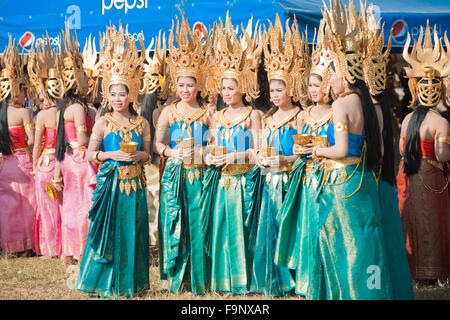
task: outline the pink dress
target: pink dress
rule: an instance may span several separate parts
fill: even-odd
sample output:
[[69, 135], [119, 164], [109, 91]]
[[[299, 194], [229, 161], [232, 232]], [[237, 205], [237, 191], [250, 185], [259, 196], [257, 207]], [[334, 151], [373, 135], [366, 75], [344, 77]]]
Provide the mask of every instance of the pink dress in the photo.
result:
[[4, 155], [0, 153], [0, 246], [3, 254], [21, 252], [28, 250], [33, 248], [33, 225], [36, 209], [36, 205], [34, 189], [34, 179], [31, 173], [32, 169], [32, 160], [31, 153], [26, 143], [26, 133], [23, 127], [9, 128], [12, 149], [14, 154], [8, 155]]
[[34, 251], [38, 254], [49, 257], [60, 256], [61, 252], [61, 224], [60, 207], [62, 203], [62, 194], [58, 193], [56, 201], [53, 201], [45, 189], [46, 182], [50, 184], [54, 176], [55, 161], [56, 129], [46, 128], [44, 133], [45, 137], [45, 142], [44, 147], [38, 160], [35, 167], [35, 190], [37, 205], [37, 210], [35, 218], [33, 234], [34, 246]]
[[[87, 238], [89, 221], [88, 220], [88, 213], [92, 205], [92, 198], [95, 187], [96, 164], [92, 163], [87, 160], [87, 147], [78, 145], [78, 141], [74, 121], [64, 121], [64, 127], [67, 140], [72, 148], [73, 152], [71, 155], [66, 151], [64, 159], [61, 163], [61, 171], [64, 185], [63, 194], [63, 202], [61, 208], [61, 228], [62, 246], [61, 257], [72, 256], [78, 258], [82, 256]], [[92, 129], [92, 120], [86, 115], [86, 125], [89, 135]]]

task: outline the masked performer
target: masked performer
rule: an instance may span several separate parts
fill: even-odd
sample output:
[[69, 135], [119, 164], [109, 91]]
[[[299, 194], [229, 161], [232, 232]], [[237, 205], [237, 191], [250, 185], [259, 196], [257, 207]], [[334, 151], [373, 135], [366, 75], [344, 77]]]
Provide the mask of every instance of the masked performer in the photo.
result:
[[308, 297], [312, 299], [393, 299], [391, 281], [381, 223], [381, 213], [377, 188], [371, 169], [379, 166], [381, 159], [380, 134], [375, 109], [365, 83], [362, 60], [363, 46], [363, 37], [360, 19], [352, 1], [347, 11], [340, 1], [332, 1], [329, 8], [325, 8], [324, 13], [326, 24], [325, 32], [330, 40], [327, 44], [332, 52], [332, 62], [329, 67], [331, 88], [337, 97], [332, 105], [333, 119], [327, 130], [327, 139], [330, 147], [314, 146], [311, 151], [313, 157], [325, 157], [324, 185], [319, 201], [317, 257], [314, 261], [312, 276], [308, 290]]
[[[243, 36], [239, 40], [228, 16], [224, 25], [221, 20], [214, 33], [214, 55], [216, 63], [214, 77], [210, 84], [213, 92], [220, 92], [227, 107], [215, 113], [211, 133], [212, 148], [207, 157], [208, 165], [212, 166], [204, 181], [203, 212], [204, 244], [212, 261], [211, 272], [211, 290], [238, 294], [247, 293], [250, 289], [253, 254], [250, 248], [249, 236], [250, 222], [245, 220], [250, 217], [253, 205], [252, 195], [247, 193], [247, 185], [246, 181], [250, 182], [255, 155], [253, 148], [257, 148], [257, 135], [261, 127], [261, 119], [259, 113], [250, 106], [245, 105], [243, 98], [248, 102], [258, 97], [257, 69], [259, 65], [262, 48], [260, 44], [261, 33], [255, 30], [251, 37], [252, 24], [250, 20], [247, 30], [242, 26]], [[254, 196], [259, 196], [258, 191], [253, 191]]]
[[406, 116], [402, 124], [400, 143], [400, 152], [403, 157], [399, 167], [397, 178], [399, 205], [406, 241], [406, 246], [410, 270], [413, 280], [433, 281], [450, 278], [450, 205], [448, 187], [450, 181], [449, 170], [447, 162], [450, 158], [449, 141], [450, 132], [447, 120], [441, 116], [438, 112], [450, 105], [448, 79], [450, 67], [449, 59], [450, 55], [448, 38], [445, 33], [444, 40], [448, 51], [444, 50], [435, 28], [433, 33], [434, 39], [434, 47], [428, 21], [424, 39], [422, 26], [417, 43], [414, 44], [411, 55], [408, 51], [410, 42], [409, 33], [403, 52], [403, 57], [410, 66], [405, 68], [412, 97], [411, 107], [415, 110]]
[[[210, 47], [210, 41], [203, 47], [200, 37], [191, 31], [187, 20], [182, 16], [181, 24], [177, 17], [176, 30], [173, 25], [169, 38], [169, 56], [168, 60], [172, 93], [176, 93], [179, 99], [163, 109], [157, 123], [154, 146], [154, 150], [160, 155], [161, 159], [167, 158], [164, 171], [161, 178], [161, 190], [158, 231], [159, 235], [161, 279], [168, 280], [168, 289], [177, 293], [183, 283], [186, 289], [196, 295], [203, 295], [209, 288], [209, 282], [210, 262], [202, 245], [201, 213], [200, 200], [202, 189], [202, 180], [205, 168], [203, 157], [203, 149], [206, 145], [207, 130], [210, 125], [210, 115], [199, 99], [206, 94], [204, 86], [204, 77], [205, 51]], [[174, 37], [176, 38], [177, 48], [173, 44]]]
[[56, 163], [53, 183], [58, 193], [63, 189], [62, 196], [63, 200], [61, 208], [61, 228], [62, 246], [61, 257], [64, 263], [69, 263], [72, 258], [80, 260], [86, 241], [88, 229], [88, 212], [92, 204], [93, 183], [90, 179], [95, 177], [96, 167], [87, 160], [86, 150], [93, 124], [93, 120], [90, 116], [86, 96], [89, 91], [88, 77], [83, 68], [83, 60], [79, 45], [75, 37], [71, 38], [67, 24], [66, 29], [61, 35], [60, 52], [60, 58], [65, 93], [62, 99], [57, 100], [58, 113], [57, 120]]
[[35, 189], [37, 204], [34, 231], [34, 245], [36, 253], [45, 257], [59, 257], [61, 253], [61, 221], [60, 208], [63, 201], [52, 186], [52, 180], [54, 176], [56, 137], [56, 116], [57, 110], [55, 100], [61, 99], [64, 92], [62, 78], [57, 67], [58, 63], [56, 53], [47, 38], [47, 43], [38, 45], [36, 52], [32, 51], [28, 59], [27, 68], [31, 82], [30, 93], [35, 101], [39, 102], [40, 111], [35, 118], [35, 144], [33, 150], [33, 159], [35, 178]]
[[[103, 106], [110, 111], [96, 121], [88, 148], [88, 158], [101, 164], [97, 177], [97, 186], [94, 192], [93, 204], [89, 212], [89, 233], [75, 289], [105, 297], [131, 297], [149, 288], [149, 235], [148, 216], [143, 165], [150, 160], [150, 127], [148, 121], [137, 114], [137, 99], [141, 79], [143, 56], [139, 57], [135, 43], [130, 37], [127, 31], [120, 25], [118, 29], [114, 26], [108, 28], [106, 34], [106, 43], [100, 59], [101, 63], [100, 76], [102, 83]], [[141, 37], [141, 48], [145, 50]]]
[[[404, 236], [398, 205], [398, 199], [395, 181], [395, 173], [393, 123], [393, 111], [387, 100], [387, 96], [385, 91], [387, 76], [386, 71], [391, 45], [391, 35], [389, 39], [387, 48], [383, 53], [384, 41], [384, 26], [379, 31], [379, 23], [374, 18], [372, 5], [370, 5], [363, 25], [366, 37], [364, 65], [364, 77], [375, 107], [381, 135], [382, 162], [379, 168], [372, 170], [378, 187], [382, 218], [383, 235], [389, 262], [393, 294], [393, 299], [414, 299], [413, 288], [407, 260]], [[362, 7], [362, 15], [366, 8]]]
[[27, 256], [33, 248], [32, 234], [34, 217], [36, 208], [34, 189], [34, 179], [32, 175], [32, 159], [31, 150], [34, 140], [34, 129], [29, 111], [23, 108], [25, 101], [25, 87], [23, 71], [23, 57], [19, 55], [17, 46], [10, 37], [9, 43], [1, 57], [0, 64], [1, 69], [0, 80], [0, 201], [1, 205], [0, 216], [0, 242], [2, 254], [22, 253]]

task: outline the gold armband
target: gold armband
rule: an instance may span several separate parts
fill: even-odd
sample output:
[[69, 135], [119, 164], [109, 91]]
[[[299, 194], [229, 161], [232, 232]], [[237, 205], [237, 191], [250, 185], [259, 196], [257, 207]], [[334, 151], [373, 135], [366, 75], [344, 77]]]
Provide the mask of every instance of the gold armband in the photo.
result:
[[349, 131], [348, 130], [348, 123], [344, 122], [336, 122], [335, 127], [335, 132]]
[[31, 123], [29, 123], [24, 126], [24, 127], [26, 131], [33, 130], [34, 130], [34, 125]]
[[445, 136], [447, 137], [440, 137], [438, 138], [438, 142], [445, 143], [449, 145], [450, 145], [450, 136]]
[[79, 125], [77, 126], [76, 127], [76, 131], [85, 132], [87, 132], [87, 128], [86, 125]]
[[90, 137], [90, 139], [98, 141], [102, 141], [103, 139], [102, 137], [98, 135], [93, 132]]
[[166, 131], [170, 128], [162, 126], [158, 125], [156, 126], [156, 130], [165, 131]]
[[40, 131], [44, 129], [44, 127], [42, 126], [35, 126], [35, 130], [37, 131], [38, 129]]
[[150, 142], [151, 140], [151, 136], [149, 135], [145, 135], [147, 136], [143, 136], [142, 139], [144, 142]]

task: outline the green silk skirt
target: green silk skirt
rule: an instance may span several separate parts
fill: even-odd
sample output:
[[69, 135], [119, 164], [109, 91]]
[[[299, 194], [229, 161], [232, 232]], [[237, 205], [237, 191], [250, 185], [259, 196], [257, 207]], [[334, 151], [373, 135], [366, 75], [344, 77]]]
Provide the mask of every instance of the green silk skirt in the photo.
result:
[[187, 169], [183, 168], [183, 162], [169, 157], [161, 181], [161, 192], [159, 212], [159, 239], [161, 279], [168, 280], [169, 290], [177, 292], [183, 283], [195, 295], [203, 295], [209, 289], [210, 273], [210, 259], [207, 255], [203, 246], [202, 237], [201, 210], [200, 200], [202, 191], [203, 168]]
[[382, 216], [377, 187], [372, 172], [367, 169], [364, 163], [359, 163], [328, 171], [325, 177], [325, 183], [320, 197], [319, 206], [318, 241], [307, 294], [309, 299], [348, 300], [372, 300], [393, 299], [393, 294], [387, 253], [384, 243], [384, 237], [382, 229]]
[[255, 244], [251, 246], [253, 249], [253, 268], [250, 291], [257, 293], [262, 293], [266, 296], [272, 296], [277, 297], [282, 296], [294, 287], [294, 282], [288, 268], [276, 265], [274, 260], [279, 228], [279, 224], [276, 218], [282, 206], [285, 193], [285, 186], [288, 181], [289, 172], [268, 172], [262, 180], [262, 193], [258, 191], [262, 195], [260, 201], [260, 207], [256, 230]]
[[[149, 240], [148, 217], [145, 188], [139, 176], [128, 180], [118, 180], [118, 167], [112, 162], [105, 162], [101, 167], [97, 175], [97, 186], [93, 195], [93, 205], [89, 213], [90, 226], [86, 246], [84, 252], [76, 285], [76, 289], [84, 292], [98, 295], [107, 298], [132, 297], [138, 293], [149, 289]], [[130, 188], [124, 187], [118, 182], [129, 183]]]
[[382, 222], [384, 239], [389, 259], [389, 267], [391, 276], [393, 292], [393, 299], [402, 300], [414, 300], [414, 294], [411, 276], [408, 262], [404, 234], [400, 215], [397, 188], [380, 178], [378, 184], [378, 188], [382, 213]]
[[228, 176], [221, 175], [219, 168], [210, 167], [206, 172], [204, 179], [204, 187], [201, 201], [203, 210], [202, 224], [203, 228], [204, 246], [211, 259], [211, 290], [229, 292], [235, 294], [244, 294], [249, 292], [252, 273], [253, 254], [249, 244], [255, 240], [250, 239], [250, 229], [256, 229], [255, 213], [259, 203], [254, 200], [259, 196], [255, 190], [247, 186], [260, 172], [255, 169], [247, 173]]

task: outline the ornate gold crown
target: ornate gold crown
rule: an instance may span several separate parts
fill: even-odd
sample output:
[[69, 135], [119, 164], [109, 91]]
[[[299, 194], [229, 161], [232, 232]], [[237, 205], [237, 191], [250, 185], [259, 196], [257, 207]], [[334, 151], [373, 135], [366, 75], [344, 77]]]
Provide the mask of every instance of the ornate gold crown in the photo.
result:
[[83, 56], [81, 52], [76, 34], [76, 32], [71, 36], [69, 28], [67, 21], [65, 23], [65, 30], [66, 31], [62, 30], [61, 35], [61, 39], [59, 44], [60, 48], [60, 55], [62, 62], [62, 75], [65, 91], [66, 92], [73, 88], [75, 84], [76, 86], [75, 94], [80, 94], [83, 92], [81, 91], [85, 84], [85, 73], [83, 65]]
[[[170, 84], [170, 78], [167, 71], [166, 46], [165, 32], [161, 38], [161, 30], [157, 37], [153, 38], [148, 48], [146, 49], [145, 54], [147, 64], [143, 64], [144, 72], [143, 81], [143, 85], [139, 92], [141, 94], [150, 94], [154, 92], [159, 88], [161, 88], [159, 95], [160, 99], [165, 99], [168, 97]], [[153, 44], [155, 44], [153, 57], [150, 57], [150, 53], [153, 47]]]
[[33, 46], [28, 58], [27, 69], [31, 85], [29, 88], [29, 94], [35, 102], [39, 101], [39, 95], [41, 93], [54, 99], [61, 99], [64, 93], [64, 85], [59, 67], [60, 65], [58, 56], [50, 42], [48, 35], [45, 41], [38, 44], [35, 52]]
[[328, 102], [330, 93], [330, 78], [328, 68], [332, 61], [332, 52], [328, 49], [326, 44], [328, 39], [324, 31], [325, 24], [325, 20], [321, 19], [317, 33], [315, 32], [314, 38], [313, 42], [315, 42], [312, 47], [311, 61], [311, 65], [310, 74], [315, 74], [319, 75], [322, 79], [321, 88], [320, 88], [323, 93], [325, 93], [325, 101]]
[[297, 22], [295, 19], [292, 28], [292, 32], [289, 26], [289, 20], [287, 20], [285, 26], [286, 30], [283, 43], [283, 28], [279, 17], [277, 13], [274, 26], [269, 19], [269, 27], [267, 33], [264, 27], [264, 54], [265, 58], [264, 63], [267, 73], [269, 81], [275, 79], [284, 81], [286, 85], [287, 94], [292, 97], [294, 101], [306, 100], [307, 96], [307, 79], [306, 74], [308, 73], [310, 65], [309, 52], [307, 40], [307, 30], [304, 35], [300, 35]]
[[[128, 27], [124, 31], [121, 22], [117, 31], [114, 25], [107, 28], [105, 40], [101, 39], [102, 44], [100, 54], [100, 62], [101, 66], [99, 75], [102, 79], [102, 98], [103, 96], [102, 106], [106, 106], [108, 99], [110, 86], [114, 84], [122, 84], [128, 87], [128, 93], [129, 101], [133, 103], [133, 107], [136, 111], [138, 107], [138, 96], [142, 74], [142, 64], [145, 58], [143, 53], [140, 58], [135, 41], [131, 39], [128, 33]], [[140, 39], [141, 52], [145, 52], [145, 48], [142, 37]]]
[[413, 48], [411, 54], [408, 53], [409, 46], [411, 39], [409, 32], [404, 48], [403, 53], [404, 60], [412, 67], [405, 67], [406, 77], [409, 78], [408, 85], [412, 95], [412, 99], [410, 107], [413, 107], [417, 101], [417, 97], [422, 105], [432, 107], [438, 104], [441, 98], [442, 90], [442, 85], [446, 86], [447, 95], [445, 98], [447, 105], [450, 105], [449, 90], [450, 89], [448, 79], [450, 69], [450, 65], [449, 61], [450, 57], [450, 44], [447, 37], [447, 33], [444, 34], [444, 41], [447, 48], [447, 52], [443, 47], [440, 39], [437, 34], [436, 26], [433, 33], [434, 41], [434, 47], [432, 41], [429, 23], [427, 19], [427, 26], [425, 32], [425, 38], [423, 38], [423, 27], [421, 26], [418, 40], [414, 42]]
[[0, 102], [10, 97], [12, 100], [20, 94], [20, 86], [22, 75], [22, 69], [21, 71], [22, 63], [22, 58], [19, 53], [17, 44], [12, 39], [10, 34], [9, 37], [9, 42], [2, 55], [0, 61], [1, 72], [0, 73]]
[[[88, 77], [88, 81], [89, 89], [87, 94], [92, 101], [97, 95], [97, 79], [99, 75], [99, 70], [100, 62], [98, 58], [98, 54], [95, 43], [95, 37], [91, 38], [91, 33], [86, 40], [85, 45], [83, 49], [83, 66], [86, 73]], [[103, 41], [103, 39], [100, 40]]]
[[365, 53], [363, 63], [365, 81], [371, 95], [377, 95], [384, 91], [386, 87], [386, 66], [388, 62], [392, 43], [392, 29], [391, 31], [386, 50], [383, 53], [384, 43], [384, 22], [379, 34], [379, 21], [377, 22], [373, 13], [373, 5], [370, 4], [365, 16], [365, 8], [361, 5], [361, 17], [362, 15], [361, 23], [365, 37]]
[[[167, 62], [169, 66], [170, 84], [170, 90], [172, 94], [176, 93], [176, 87], [177, 81], [180, 76], [189, 76], [195, 78], [197, 82], [197, 86], [203, 97], [207, 96], [204, 86], [206, 75], [203, 71], [205, 67], [206, 58], [205, 53], [210, 45], [210, 40], [202, 25], [202, 32], [207, 42], [205, 46], [202, 45], [201, 37], [197, 33], [193, 33], [187, 20], [182, 12], [181, 26], [177, 15], [176, 18], [176, 28], [174, 31], [174, 22], [172, 19], [172, 26], [169, 37], [169, 58]], [[173, 45], [174, 37], [175, 37], [178, 48]]]
[[224, 26], [220, 18], [220, 24], [215, 24], [214, 37], [214, 52], [216, 73], [213, 75], [215, 76], [216, 92], [220, 94], [222, 78], [232, 78], [237, 80], [240, 92], [246, 95], [246, 100], [250, 102], [251, 98], [256, 99], [259, 95], [259, 87], [257, 79], [257, 73], [263, 48], [260, 42], [262, 37], [261, 30], [256, 23], [252, 37], [252, 18], [250, 19], [246, 29], [241, 25], [243, 35], [239, 40], [232, 25], [228, 12]]
[[338, 77], [344, 79], [346, 84], [350, 83], [354, 83], [357, 79], [364, 80], [363, 61], [363, 34], [360, 21], [357, 14], [353, 1], [350, 0], [348, 9], [342, 5], [341, 0], [330, 0], [330, 8], [329, 10], [324, 2], [325, 10], [324, 8], [323, 15], [326, 20], [326, 33], [329, 38], [329, 48], [332, 53], [332, 57]]

